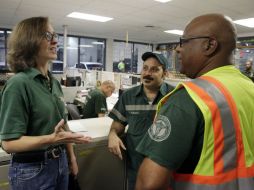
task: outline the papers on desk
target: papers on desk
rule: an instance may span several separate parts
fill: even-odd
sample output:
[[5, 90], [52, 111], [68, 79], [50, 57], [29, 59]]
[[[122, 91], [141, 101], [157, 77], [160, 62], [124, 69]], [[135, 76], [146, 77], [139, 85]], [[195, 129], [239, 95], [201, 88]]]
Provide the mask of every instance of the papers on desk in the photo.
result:
[[113, 93], [111, 96], [106, 99], [107, 104], [108, 108], [108, 111], [111, 111], [118, 100], [118, 93]]
[[88, 94], [89, 90], [83, 90], [85, 89], [77, 91], [76, 97], [79, 98], [86, 97]]
[[[71, 120], [71, 128], [70, 126], [71, 130], [71, 131], [76, 132], [87, 132], [87, 129], [85, 125], [83, 124], [78, 120]], [[69, 125], [69, 122], [68, 123]]]
[[107, 138], [107, 136], [109, 132], [112, 121], [112, 119], [108, 117], [103, 117], [99, 118], [84, 119], [76, 120], [72, 120], [68, 121], [68, 124], [71, 131], [75, 132], [82, 133], [86, 136], [89, 136], [93, 138], [93, 139], [97, 138], [98, 139], [103, 138]]
[[[117, 95], [113, 94], [111, 94], [113, 95], [107, 98], [106, 99], [108, 110], [111, 111], [118, 100], [118, 93]], [[80, 104], [83, 104], [83, 106], [86, 102], [86, 97], [77, 97], [73, 100]]]
[[86, 97], [78, 98], [77, 97], [74, 99], [74, 103], [76, 100], [78, 104], [85, 104], [86, 102]]
[[11, 156], [11, 154], [6, 153], [1, 147], [0, 149], [0, 162], [4, 162], [10, 160]]

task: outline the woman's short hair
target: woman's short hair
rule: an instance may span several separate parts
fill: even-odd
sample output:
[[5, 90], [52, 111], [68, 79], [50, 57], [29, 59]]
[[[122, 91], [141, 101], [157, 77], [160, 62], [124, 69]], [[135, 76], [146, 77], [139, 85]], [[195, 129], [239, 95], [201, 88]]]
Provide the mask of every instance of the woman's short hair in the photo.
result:
[[32, 67], [36, 67], [36, 58], [40, 49], [40, 44], [47, 30], [49, 21], [47, 17], [33, 17], [24, 20], [17, 24], [12, 32], [8, 42], [8, 50], [7, 61], [9, 65], [11, 71], [15, 72], [16, 73], [23, 71], [28, 68]]

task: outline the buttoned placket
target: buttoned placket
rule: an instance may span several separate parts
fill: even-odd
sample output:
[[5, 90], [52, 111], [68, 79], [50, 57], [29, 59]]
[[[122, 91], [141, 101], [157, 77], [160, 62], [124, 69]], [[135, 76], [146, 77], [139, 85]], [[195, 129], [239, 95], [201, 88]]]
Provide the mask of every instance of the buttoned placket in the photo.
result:
[[47, 88], [51, 93], [52, 91], [51, 82], [50, 77], [46, 76], [48, 77], [45, 77], [44, 81], [45, 81]]

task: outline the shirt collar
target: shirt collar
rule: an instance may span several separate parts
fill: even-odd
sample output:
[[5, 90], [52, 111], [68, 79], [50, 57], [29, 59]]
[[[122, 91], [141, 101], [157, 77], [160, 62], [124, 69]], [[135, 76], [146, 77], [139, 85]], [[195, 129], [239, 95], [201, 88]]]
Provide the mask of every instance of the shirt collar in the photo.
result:
[[[44, 76], [43, 76], [39, 70], [35, 68], [29, 68], [24, 71], [28, 76], [29, 78], [33, 79], [38, 76], [46, 77]], [[48, 75], [51, 79], [52, 76], [50, 72], [48, 70]]]
[[143, 84], [142, 84], [138, 86], [137, 87], [134, 92], [133, 94], [134, 96], [138, 96], [138, 95], [142, 94], [143, 90]]
[[[159, 92], [160, 90], [160, 92], [163, 96], [167, 94], [168, 92], [168, 88], [166, 83], [164, 81], [161, 86]], [[136, 88], [133, 94], [135, 95], [133, 96], [137, 96], [143, 93], [143, 84], [142, 84], [137, 87], [139, 88]]]

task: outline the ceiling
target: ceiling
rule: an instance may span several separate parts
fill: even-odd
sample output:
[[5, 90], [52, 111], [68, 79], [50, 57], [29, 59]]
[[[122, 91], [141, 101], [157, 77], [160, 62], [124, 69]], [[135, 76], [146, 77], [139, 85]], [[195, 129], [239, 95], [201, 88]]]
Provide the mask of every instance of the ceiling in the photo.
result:
[[[236, 20], [250, 17], [254, 17], [254, 0], [173, 0], [167, 3], [160, 3], [153, 0], [0, 0], [0, 28], [11, 28], [16, 24], [23, 19], [34, 16], [48, 16], [56, 32], [63, 33], [63, 25], [67, 25], [68, 34], [77, 35], [125, 40], [127, 31], [128, 31], [128, 40], [131, 41], [153, 43], [164, 43], [177, 41], [179, 36], [166, 33], [162, 31], [173, 29], [179, 29], [183, 30], [186, 24], [193, 18], [199, 15], [207, 13], [222, 13], [227, 15]], [[74, 11], [81, 12], [90, 14], [94, 14], [102, 16], [113, 17], [114, 19], [108, 22], [104, 23], [81, 20], [66, 17], [66, 15]], [[254, 28], [250, 28], [237, 26], [238, 36], [254, 36]], [[155, 27], [144, 27], [149, 25]]]

